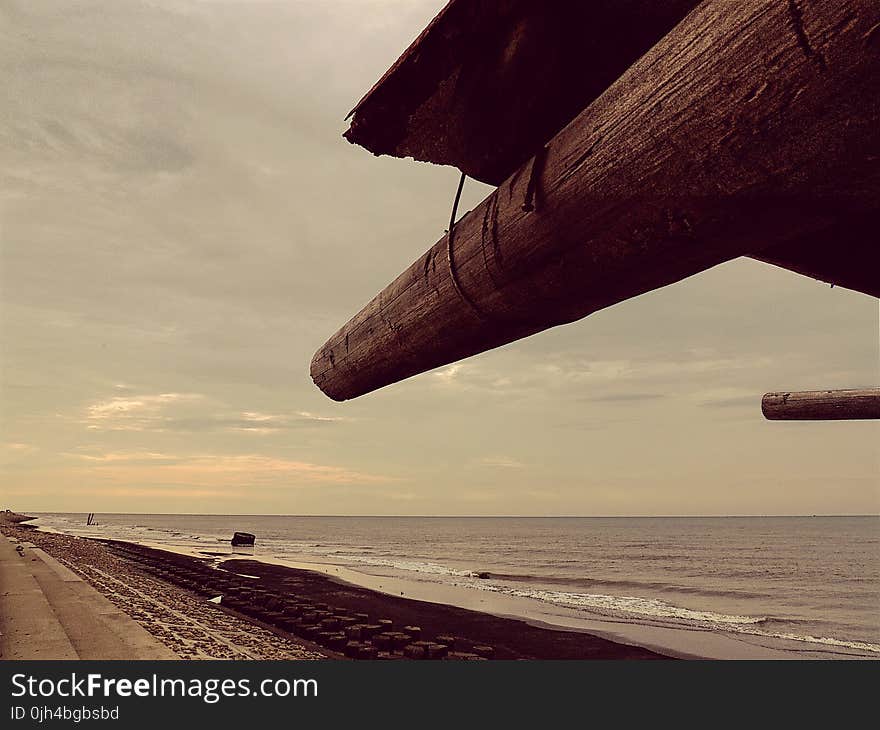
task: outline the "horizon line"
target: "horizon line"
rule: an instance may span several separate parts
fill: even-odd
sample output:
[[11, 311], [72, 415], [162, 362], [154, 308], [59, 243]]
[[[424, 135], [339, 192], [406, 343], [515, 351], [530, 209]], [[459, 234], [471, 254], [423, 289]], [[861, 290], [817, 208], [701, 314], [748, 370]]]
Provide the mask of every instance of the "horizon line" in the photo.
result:
[[[184, 512], [116, 512], [108, 511], [94, 513], [108, 515], [179, 516], [256, 517], [306, 517], [329, 518], [381, 518], [462, 519], [714, 519], [737, 518], [802, 518], [825, 517], [880, 517], [880, 513], [811, 513], [789, 514], [704, 514], [698, 515], [664, 514], [653, 515], [647, 514], [619, 515], [533, 515], [499, 514], [495, 515], [451, 514], [430, 515], [418, 514], [304, 514], [282, 513], [220, 513], [206, 512], [202, 513]], [[34, 514], [90, 514], [87, 512], [73, 512], [34, 510]]]

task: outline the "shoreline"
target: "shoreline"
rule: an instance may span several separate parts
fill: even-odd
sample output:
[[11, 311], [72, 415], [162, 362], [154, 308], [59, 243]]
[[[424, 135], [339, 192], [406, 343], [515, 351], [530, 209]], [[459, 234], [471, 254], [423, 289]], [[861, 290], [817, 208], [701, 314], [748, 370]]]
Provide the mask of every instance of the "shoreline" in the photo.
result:
[[[171, 646], [181, 658], [341, 658], [347, 651], [344, 645], [320, 646], [319, 625], [297, 626], [285, 622], [273, 605], [258, 605], [271, 595], [295, 596], [297, 601], [319, 609], [328, 618], [355, 616], [369, 622], [386, 623], [396, 633], [418, 627], [420, 636], [395, 639], [393, 650], [361, 653], [358, 658], [402, 659], [409, 645], [421, 643], [427, 654], [429, 645], [449, 646], [448, 659], [668, 659], [672, 657], [637, 646], [615, 641], [578, 630], [536, 625], [519, 618], [505, 617], [443, 603], [419, 600], [361, 587], [321, 572], [238, 557], [224, 560], [130, 542], [78, 537], [40, 530], [35, 526], [4, 526], [4, 532], [34, 542], [92, 582], [96, 578], [91, 563], [101, 561], [99, 588], [106, 588], [116, 572], [128, 584], [146, 581], [150, 591], [168, 601], [174, 601], [177, 619], [196, 612], [195, 622], [204, 624], [209, 616], [231, 618], [252, 636], [252, 655], [231, 656], [232, 651], [213, 652], [200, 646], [203, 657], [181, 651], [180, 646]], [[207, 571], [227, 585], [220, 607], [209, 602], [205, 594], [197, 595], [195, 588], [204, 588], [205, 578], [194, 579], [193, 571]], [[174, 644], [176, 637], [122, 599], [116, 604], [164, 642]], [[268, 646], [285, 643], [287, 651], [301, 656], [274, 656], [264, 656], [261, 652]], [[228, 610], [243, 590], [246, 599]], [[77, 558], [82, 551], [90, 555], [85, 561]]]
[[[579, 634], [633, 649], [642, 650], [669, 658], [694, 659], [869, 659], [876, 658], [856, 649], [742, 632], [722, 632], [695, 627], [684, 627], [623, 617], [614, 617], [500, 593], [418, 579], [414, 576], [367, 573], [346, 566], [256, 555], [217, 554], [197, 546], [173, 546], [157, 542], [140, 540], [127, 543], [198, 561], [241, 562], [284, 568], [290, 578], [296, 577], [298, 570], [319, 574], [345, 588], [358, 589], [384, 595], [386, 601], [402, 597], [434, 606], [433, 612], [451, 608], [486, 614], [498, 620], [506, 620], [544, 631]], [[67, 534], [37, 525], [26, 527], [47, 534]], [[247, 574], [266, 572], [259, 567], [242, 570]], [[78, 539], [108, 542], [108, 538], [76, 537]], [[281, 580], [279, 573], [272, 580]]]
[[[270, 556], [213, 555], [215, 559], [225, 558], [226, 562], [249, 562], [319, 573], [340, 584], [384, 594], [392, 598], [400, 596], [415, 600], [490, 614], [498, 618], [519, 621], [533, 627], [553, 631], [582, 633], [615, 643], [640, 648], [674, 659], [711, 660], [770, 660], [839, 659], [872, 660], [872, 656], [851, 649], [743, 633], [724, 633], [703, 629], [674, 626], [614, 618], [577, 609], [547, 604], [537, 604], [534, 600], [398, 576], [370, 574], [335, 564], [283, 559]], [[149, 541], [136, 543], [150, 548], [204, 560], [209, 554], [197, 548], [172, 547]]]
[[338, 565], [283, 560], [270, 557], [247, 557], [228, 558], [224, 563], [239, 564], [245, 572], [255, 574], [262, 572], [254, 564], [275, 566], [289, 570], [319, 573], [342, 586], [384, 594], [390, 598], [401, 596], [411, 600], [474, 611], [517, 622], [542, 630], [579, 633], [614, 643], [654, 652], [667, 658], [701, 660], [771, 660], [836, 659], [872, 659], [856, 652], [757, 635], [715, 632], [705, 629], [685, 628], [623, 620], [558, 606], [535, 606], [534, 600], [393, 576], [383, 576], [363, 573]]

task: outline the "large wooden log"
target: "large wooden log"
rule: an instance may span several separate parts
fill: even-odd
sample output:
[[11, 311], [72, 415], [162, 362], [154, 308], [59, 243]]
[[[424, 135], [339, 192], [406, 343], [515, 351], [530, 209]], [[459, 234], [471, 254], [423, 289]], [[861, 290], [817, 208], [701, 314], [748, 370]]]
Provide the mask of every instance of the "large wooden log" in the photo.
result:
[[757, 259], [828, 283], [834, 286], [841, 286], [880, 298], [880, 245], [876, 242], [877, 235], [870, 232], [880, 218], [880, 210], [873, 210], [843, 221], [829, 228], [787, 243], [767, 248], [753, 255]]
[[845, 420], [880, 419], [880, 388], [855, 390], [835, 390], [792, 392], [777, 392], [764, 394], [762, 401], [762, 412], [767, 420]]
[[765, 247], [784, 245], [875, 207], [880, 185], [880, 4], [874, 0], [705, 0], [612, 86], [340, 330], [314, 355], [311, 371], [315, 383], [332, 398], [340, 401], [563, 323]]

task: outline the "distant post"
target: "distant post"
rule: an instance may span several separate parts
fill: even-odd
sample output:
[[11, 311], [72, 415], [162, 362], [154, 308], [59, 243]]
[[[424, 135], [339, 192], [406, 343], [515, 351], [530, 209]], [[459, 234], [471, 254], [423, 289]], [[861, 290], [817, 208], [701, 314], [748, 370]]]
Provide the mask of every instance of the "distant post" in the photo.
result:
[[880, 419], [880, 388], [867, 389], [790, 392], [775, 392], [764, 394], [762, 401], [762, 412], [767, 420], [853, 420]]

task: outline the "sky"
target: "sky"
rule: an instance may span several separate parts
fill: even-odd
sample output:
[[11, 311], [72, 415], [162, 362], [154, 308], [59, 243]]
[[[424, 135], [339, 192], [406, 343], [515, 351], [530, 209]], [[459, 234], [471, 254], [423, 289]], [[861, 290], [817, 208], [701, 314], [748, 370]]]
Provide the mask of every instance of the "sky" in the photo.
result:
[[[742, 258], [567, 325], [343, 403], [332, 403], [310, 381], [311, 354], [342, 324], [443, 234], [459, 174], [454, 169], [372, 155], [342, 139], [345, 115], [444, 4], [437, 0], [0, 0], [0, 508], [34, 511], [396, 515], [600, 515], [877, 514], [880, 510], [880, 422], [770, 423], [761, 418], [760, 398], [767, 391], [871, 386], [878, 384], [878, 301]], [[469, 179], [459, 210], [471, 209], [492, 190]]]

